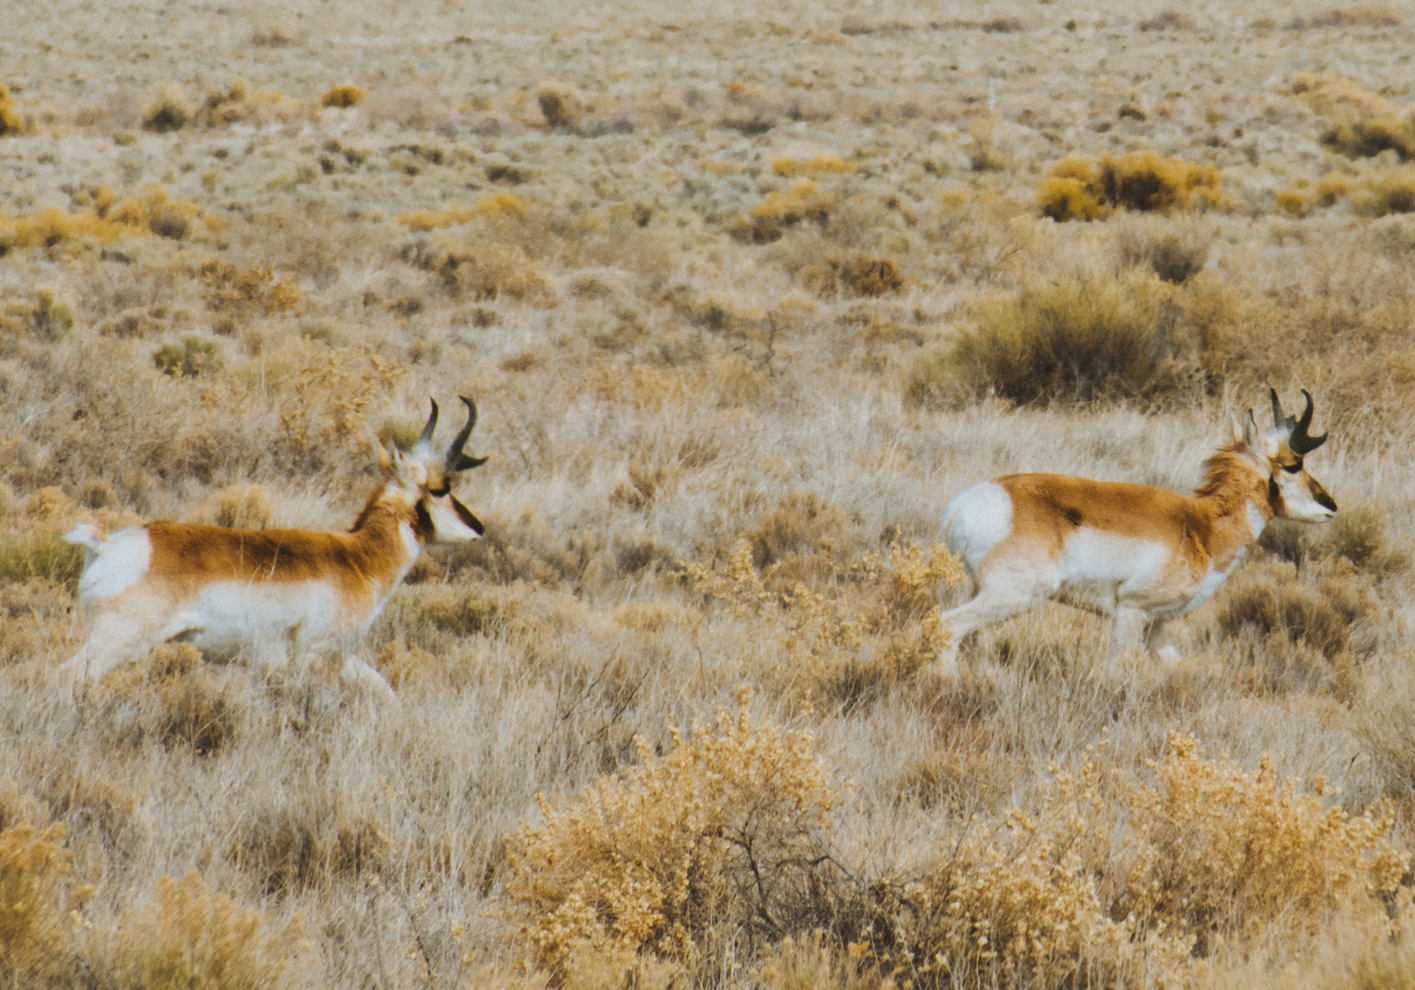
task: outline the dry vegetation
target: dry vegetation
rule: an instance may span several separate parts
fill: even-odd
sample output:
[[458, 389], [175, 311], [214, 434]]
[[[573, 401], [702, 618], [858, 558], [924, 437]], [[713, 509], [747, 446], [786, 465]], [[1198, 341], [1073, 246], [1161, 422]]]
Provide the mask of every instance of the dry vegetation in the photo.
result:
[[[1415, 652], [1410, 624], [1415, 362], [1415, 6], [980, 4], [944, 18], [935, 5], [729, 5], [309, 4], [177, 9], [143, 0], [99, 20], [73, 2], [46, 3], [0, 32], [0, 871], [0, 987], [801, 988], [1406, 985], [1415, 977], [1409, 861], [1415, 846]], [[82, 559], [58, 537], [79, 520], [111, 527], [161, 517], [240, 527], [348, 525], [374, 478], [367, 437], [414, 441], [428, 399], [475, 395], [488, 465], [458, 493], [489, 526], [483, 542], [428, 554], [393, 598], [368, 645], [403, 704], [379, 719], [321, 663], [275, 678], [174, 643], [72, 698], [49, 673], [85, 632], [71, 606]], [[1343, 507], [1325, 531], [1277, 525], [1214, 601], [1181, 624], [1185, 661], [1167, 671], [1138, 656], [1104, 674], [1105, 623], [1056, 604], [977, 635], [958, 684], [933, 676], [941, 609], [968, 593], [937, 527], [944, 504], [965, 484], [1010, 470], [1052, 470], [1189, 489], [1233, 412], [1262, 403], [1267, 387], [1311, 389], [1332, 439], [1309, 465]]]

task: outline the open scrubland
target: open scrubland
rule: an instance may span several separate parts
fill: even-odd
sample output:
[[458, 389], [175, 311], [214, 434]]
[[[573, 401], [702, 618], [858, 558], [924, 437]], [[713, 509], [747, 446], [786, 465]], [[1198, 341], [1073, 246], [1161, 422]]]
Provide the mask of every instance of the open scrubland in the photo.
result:
[[[875, 3], [460, 3], [55, 3], [6, 16], [0, 44], [0, 707], [0, 987], [768, 987], [1403, 986], [1414, 977], [1415, 681], [1409, 546], [1415, 534], [1415, 4]], [[428, 406], [462, 393], [482, 408], [471, 448], [492, 458], [458, 492], [489, 527], [480, 543], [425, 555], [364, 646], [402, 699], [385, 709], [340, 684], [327, 657], [279, 677], [172, 643], [74, 695], [51, 674], [86, 631], [73, 603], [80, 558], [57, 537], [75, 523], [177, 518], [233, 526], [347, 527], [376, 478], [369, 439], [414, 440]], [[940, 610], [969, 593], [939, 533], [942, 508], [967, 483], [1012, 470], [1049, 470], [1192, 489], [1235, 412], [1264, 405], [1269, 384], [1293, 407], [1307, 387], [1332, 438], [1307, 465], [1342, 506], [1324, 530], [1275, 526], [1214, 600], [1179, 625], [1184, 661], [1167, 670], [1139, 654], [1105, 670], [1106, 623], [1058, 604], [984, 631], [964, 646], [961, 682], [936, 676]]]

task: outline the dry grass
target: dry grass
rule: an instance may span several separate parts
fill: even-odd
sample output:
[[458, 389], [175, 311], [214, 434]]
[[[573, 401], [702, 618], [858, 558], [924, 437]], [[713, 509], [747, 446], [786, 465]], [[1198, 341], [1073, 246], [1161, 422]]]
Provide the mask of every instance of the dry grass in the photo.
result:
[[[0, 169], [0, 886], [32, 908], [0, 919], [0, 984], [39, 987], [583, 988], [1249, 986], [1398, 982], [1410, 973], [1406, 890], [1395, 891], [1415, 815], [1415, 682], [1409, 613], [1415, 480], [1403, 452], [1415, 441], [1415, 226], [1408, 215], [1412, 19], [1406, 6], [1073, 7], [1008, 0], [956, 18], [893, 1], [861, 13], [816, 4], [703, 11], [664, 0], [585, 12], [491, 3], [467, 16], [365, 2], [254, 9], [238, 20], [139, 0], [101, 31], [74, 0], [57, 0], [5, 26]], [[457, 492], [488, 526], [484, 541], [427, 553], [358, 649], [396, 685], [400, 709], [374, 717], [328, 656], [270, 672], [174, 643], [75, 694], [49, 674], [87, 632], [73, 596], [82, 554], [59, 537], [79, 521], [114, 528], [157, 517], [236, 527], [348, 527], [375, 482], [368, 438], [415, 442], [431, 394], [446, 408], [461, 393], [479, 402], [475, 452], [492, 460]], [[929, 666], [945, 640], [937, 616], [966, 593], [958, 564], [939, 544], [942, 509], [963, 486], [1010, 471], [1045, 470], [1191, 489], [1203, 459], [1269, 388], [1312, 391], [1330, 442], [1307, 461], [1343, 508], [1327, 528], [1273, 527], [1212, 602], [1176, 625], [1185, 661], [1165, 670], [1136, 655], [1107, 671], [1105, 620], [1053, 604], [963, 642], [963, 679], [944, 684]]]

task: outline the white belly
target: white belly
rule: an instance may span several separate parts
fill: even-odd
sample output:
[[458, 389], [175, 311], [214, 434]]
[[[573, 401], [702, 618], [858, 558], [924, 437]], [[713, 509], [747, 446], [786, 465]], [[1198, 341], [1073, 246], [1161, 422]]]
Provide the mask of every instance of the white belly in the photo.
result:
[[339, 638], [360, 632], [350, 626], [335, 589], [325, 582], [262, 584], [232, 581], [209, 585], [171, 620], [166, 637], [182, 635], [196, 646], [220, 650], [250, 648], [261, 654], [335, 645]]

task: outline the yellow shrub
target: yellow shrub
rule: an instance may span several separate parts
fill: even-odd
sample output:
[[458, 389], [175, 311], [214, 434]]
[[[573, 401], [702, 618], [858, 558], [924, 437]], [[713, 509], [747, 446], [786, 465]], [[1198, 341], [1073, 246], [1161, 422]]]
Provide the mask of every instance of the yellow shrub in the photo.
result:
[[814, 181], [801, 180], [785, 191], [775, 191], [753, 209], [749, 215], [739, 217], [731, 231], [733, 238], [743, 242], [761, 244], [775, 242], [790, 228], [805, 221], [812, 221], [824, 226], [836, 205], [835, 197], [820, 190]]
[[780, 729], [770, 722], [754, 723], [747, 710], [751, 692], [742, 692], [736, 718], [721, 710], [713, 726], [696, 725], [687, 741], [674, 729], [670, 750], [659, 758], [646, 741], [639, 740], [640, 764], [597, 780], [580, 795], [558, 810], [542, 797], [543, 825], [524, 824], [511, 840], [511, 873], [505, 889], [525, 917], [524, 931], [543, 962], [560, 967], [581, 944], [600, 949], [640, 950], [673, 959], [689, 958], [717, 924], [731, 930], [792, 912], [819, 854], [819, 833], [829, 827], [837, 800], [813, 754], [811, 734]]
[[1391, 214], [1415, 212], [1415, 165], [1406, 165], [1380, 171], [1365, 177], [1348, 193], [1352, 208], [1360, 214], [1379, 217]]
[[325, 92], [320, 99], [320, 105], [324, 107], [347, 108], [355, 106], [364, 100], [367, 94], [363, 89], [351, 84], [335, 85]]
[[578, 126], [584, 110], [583, 104], [571, 86], [555, 80], [546, 80], [538, 85], [536, 91], [537, 102], [545, 121], [550, 127], [574, 129]]
[[25, 130], [25, 124], [23, 118], [17, 112], [13, 98], [7, 85], [0, 83], [0, 137], [21, 135]]
[[777, 175], [789, 178], [827, 174], [849, 174], [857, 171], [855, 166], [836, 155], [819, 155], [809, 159], [795, 159], [780, 157], [773, 160], [773, 170]]
[[1221, 177], [1216, 168], [1165, 157], [1151, 151], [1102, 156], [1094, 165], [1079, 157], [1067, 157], [1054, 166], [1039, 192], [1039, 201], [1044, 215], [1059, 221], [1097, 219], [1116, 209], [1166, 212], [1194, 207], [1214, 206], [1221, 202]]
[[65, 846], [66, 832], [63, 824], [54, 824], [41, 831], [29, 824], [22, 823], [0, 831], [0, 982], [9, 987], [57, 985], [65, 971], [74, 925], [71, 915], [91, 892], [91, 888], [74, 886], [70, 880], [71, 857]]
[[138, 903], [127, 910], [99, 949], [95, 968], [102, 967], [114, 990], [186, 990], [199, 987], [269, 990], [293, 984], [302, 945], [302, 918], [297, 914], [283, 926], [273, 925], [261, 912], [238, 905], [229, 896], [213, 891], [195, 869], [179, 882], [163, 875], [156, 885], [155, 903]]

